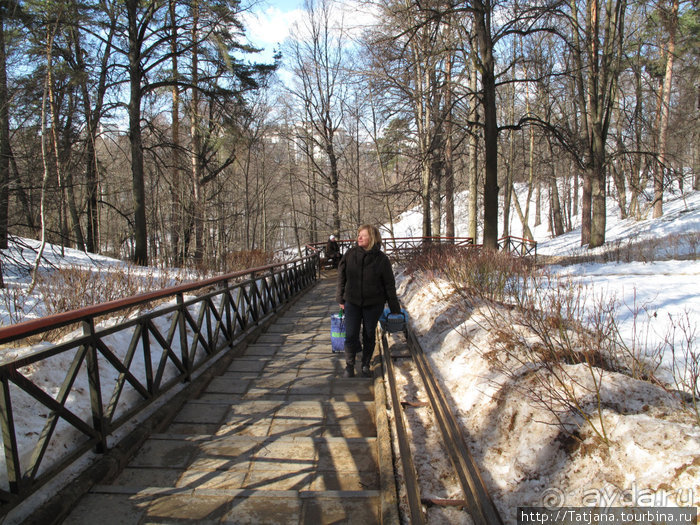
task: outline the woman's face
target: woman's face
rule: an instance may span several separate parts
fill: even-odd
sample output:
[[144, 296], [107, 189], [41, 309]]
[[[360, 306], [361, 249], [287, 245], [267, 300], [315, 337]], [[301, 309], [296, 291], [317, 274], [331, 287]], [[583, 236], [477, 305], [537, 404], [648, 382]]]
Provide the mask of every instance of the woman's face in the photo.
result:
[[357, 242], [359, 246], [365, 249], [369, 248], [370, 239], [370, 235], [368, 230], [367, 229], [363, 229], [358, 232]]

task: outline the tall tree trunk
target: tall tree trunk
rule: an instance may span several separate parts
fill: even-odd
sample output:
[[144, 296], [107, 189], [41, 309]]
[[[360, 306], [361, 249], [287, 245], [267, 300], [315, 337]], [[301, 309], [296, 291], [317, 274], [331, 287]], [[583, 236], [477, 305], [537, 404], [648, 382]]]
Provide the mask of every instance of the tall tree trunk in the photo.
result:
[[[363, 216], [362, 209], [362, 194], [360, 193], [361, 181], [361, 149], [360, 126], [361, 122], [360, 119], [359, 98], [356, 93], [355, 97], [357, 110], [355, 113], [355, 135], [354, 139], [355, 145], [355, 151], [356, 163], [355, 170], [356, 180], [355, 182], [358, 189], [358, 193], [357, 197], [358, 201], [358, 217]], [[384, 169], [380, 166], [381, 173], [383, 182], [386, 188], [386, 183]], [[390, 222], [390, 231], [394, 231], [391, 227], [392, 217], [390, 212], [387, 216]], [[340, 225], [334, 230], [334, 234], [339, 235], [340, 231]]]
[[[512, 202], [512, 194], [514, 190], [513, 185], [513, 176], [515, 157], [515, 143], [512, 130], [510, 133], [509, 147], [508, 162], [506, 172], [506, 183], [504, 191], [503, 220], [503, 236], [506, 237], [510, 235], [510, 210]], [[515, 112], [516, 92], [515, 88], [516, 74], [515, 68], [513, 68], [512, 77], [513, 83], [510, 90], [510, 121], [515, 122]], [[513, 63], [516, 63], [517, 53], [517, 40], [513, 39], [512, 47], [513, 59]]]
[[197, 44], [199, 36], [199, 2], [196, 0], [192, 3], [191, 10], [192, 21], [191, 40], [193, 46], [191, 57], [191, 80], [194, 87], [192, 91], [190, 111], [191, 150], [191, 176], [193, 192], [194, 210], [194, 233], [195, 239], [194, 260], [200, 263], [204, 261], [204, 228], [205, 200], [203, 195], [204, 189], [201, 184], [202, 176], [201, 151], [201, 117], [200, 98], [198, 89], [199, 77], [198, 73], [199, 63], [199, 49]]
[[[251, 202], [251, 193], [250, 172], [252, 164], [252, 140], [250, 140], [248, 144], [245, 163], [242, 167], [244, 190], [244, 224], [245, 222], [244, 234], [245, 246], [247, 250], [252, 250], [252, 239], [251, 224], [253, 216], [253, 206]], [[253, 192], [257, 199], [257, 193], [254, 189]]]
[[[445, 123], [445, 236], [450, 237], [455, 237], [455, 194], [454, 165], [452, 137], [452, 117], [450, 112]], [[448, 108], [452, 105], [451, 94], [449, 100], [449, 104], [445, 101]]]
[[432, 217], [430, 189], [431, 177], [430, 178], [431, 170], [430, 163], [425, 159], [422, 164], [421, 191], [421, 204], [423, 212], [422, 231], [422, 237], [428, 237], [432, 236]]
[[142, 96], [141, 83], [142, 72], [141, 67], [141, 39], [139, 31], [137, 18], [140, 4], [139, 0], [126, 0], [129, 41], [128, 55], [129, 63], [129, 100], [128, 107], [132, 181], [132, 188], [134, 211], [134, 246], [133, 259], [136, 265], [148, 265], [146, 205], [146, 198], [144, 176], [144, 162], [141, 123], [141, 100]]
[[604, 159], [605, 157], [605, 146], [600, 134], [595, 134], [593, 142], [593, 165], [591, 171], [591, 235], [589, 247], [594, 248], [603, 245], [605, 241], [606, 217], [606, 172]]
[[[589, 141], [590, 135], [587, 116], [589, 111], [587, 102], [588, 98], [583, 76], [584, 66], [582, 55], [583, 45], [580, 38], [579, 31], [582, 26], [579, 20], [576, 0], [570, 0], [570, 5], [572, 16], [572, 27], [574, 44], [572, 48], [573, 67], [575, 72], [574, 81], [574, 99], [577, 100], [579, 112], [582, 118], [576, 119], [577, 112], [574, 112], [574, 124], [579, 135], [584, 140]], [[584, 169], [581, 193], [581, 246], [589, 244], [591, 233], [591, 212], [592, 208], [591, 201], [591, 174], [588, 169]], [[578, 190], [578, 179], [575, 179], [574, 208], [577, 208]], [[576, 125], [580, 122], [580, 128]]]
[[326, 152], [329, 160], [330, 168], [331, 194], [332, 201], [333, 227], [333, 231], [339, 231], [341, 227], [340, 207], [339, 174], [338, 161], [333, 142], [333, 134], [331, 133], [329, 137], [330, 140], [326, 143]]
[[[443, 119], [444, 141], [443, 168], [445, 203], [444, 201], [445, 225], [445, 235], [448, 237], [455, 237], [454, 183], [453, 132], [453, 93], [454, 89], [453, 82], [453, 74], [454, 52], [449, 50], [445, 60], [444, 103], [444, 115]], [[452, 17], [448, 17], [446, 24], [447, 28], [452, 26]]]
[[[528, 190], [525, 205], [525, 209], [523, 213], [519, 213], [523, 228], [523, 237], [532, 240], [534, 239], [531, 230], [529, 226], [530, 212], [532, 197], [535, 188], [534, 157], [534, 127], [529, 127], [528, 166]], [[529, 83], [526, 87], [526, 110], [528, 114], [530, 113], [529, 92]], [[534, 222], [537, 226], [537, 221]]]
[[[418, 132], [420, 149], [419, 151], [421, 167], [421, 202], [423, 215], [422, 228], [422, 233], [423, 237], [428, 237], [432, 236], [432, 221], [431, 198], [430, 198], [432, 166], [431, 167], [430, 124], [431, 120], [430, 107], [426, 100], [427, 94], [427, 73], [420, 74], [420, 71], [417, 75], [420, 86], [416, 95], [416, 99], [415, 103], [417, 112], [416, 119], [418, 123]], [[414, 60], [418, 61], [418, 57]]]
[[[606, 141], [609, 129], [612, 110], [615, 104], [617, 91], [617, 79], [623, 54], [622, 45], [626, 0], [588, 0], [586, 5], [585, 46], [581, 42], [579, 35], [578, 9], [576, 1], [571, 0], [571, 7], [574, 36], [573, 57], [577, 73], [575, 82], [579, 106], [585, 118], [580, 119], [583, 129], [581, 134], [586, 140], [582, 217], [581, 242], [592, 248], [602, 245], [605, 241], [606, 215]], [[585, 63], [582, 58], [584, 52], [586, 57]]]
[[552, 231], [555, 237], [564, 234], [564, 227], [562, 215], [562, 211], [557, 180], [558, 180], [556, 168], [556, 164], [550, 144], [550, 154], [552, 169], [552, 175], [550, 181], [550, 191], [551, 211]]
[[50, 175], [48, 154], [46, 140], [47, 133], [46, 126], [46, 108], [48, 101], [50, 85], [50, 78], [48, 74], [52, 69], [52, 53], [54, 34], [47, 32], [46, 53], [46, 63], [47, 77], [46, 75], [42, 96], [40, 116], [40, 127], [41, 135], [40, 139], [42, 164], [43, 172], [40, 199], [40, 211], [41, 233], [40, 245], [31, 273], [32, 276], [30, 284], [26, 292], [28, 296], [32, 294], [38, 282], [39, 270], [47, 242], [46, 236], [47, 228], [46, 197]]
[[9, 119], [9, 102], [7, 80], [7, 67], [6, 56], [4, 8], [0, 8], [0, 249], [8, 248], [9, 206], [10, 164], [11, 149], [10, 144]]
[[292, 141], [288, 139], [287, 142], [287, 154], [289, 193], [289, 197], [291, 209], [292, 227], [297, 248], [299, 254], [302, 255], [302, 246], [297, 218], [296, 202], [294, 196], [296, 192], [294, 185], [294, 154], [292, 150]]
[[384, 194], [383, 201], [384, 208], [389, 221], [389, 237], [395, 237], [394, 230], [394, 220], [393, 213], [389, 197], [389, 183], [387, 170], [385, 165], [382, 161], [380, 145], [378, 139], [379, 136], [377, 124], [376, 106], [370, 91], [370, 103], [373, 141], [378, 165], [381, 173], [383, 190]]
[[[170, 219], [169, 229], [170, 235], [170, 249], [174, 265], [178, 266], [184, 263], [184, 253], [181, 253], [180, 241], [181, 231], [183, 227], [182, 208], [183, 195], [182, 195], [180, 139], [180, 95], [178, 85], [173, 85], [171, 89], [171, 138], [172, 144], [171, 167], [170, 171], [171, 177], [170, 192], [171, 196]], [[172, 54], [171, 60], [174, 79], [179, 77], [178, 51], [177, 47], [176, 0], [169, 0], [169, 12], [172, 28], [170, 44], [170, 50]]]
[[431, 67], [429, 79], [429, 87], [428, 91], [430, 99], [428, 103], [431, 105], [431, 124], [432, 136], [430, 152], [431, 182], [431, 216], [432, 220], [431, 233], [434, 236], [441, 236], [442, 209], [442, 180], [444, 160], [444, 130], [443, 126], [444, 116], [443, 112], [440, 107], [442, 91], [437, 88], [437, 72], [435, 68]]
[[490, 22], [491, 18], [491, 0], [473, 0], [475, 29], [477, 38], [479, 42], [479, 51], [482, 86], [483, 93], [485, 166], [483, 193], [484, 219], [483, 247], [496, 250], [498, 246], [498, 133], [496, 99], [495, 68]]
[[[692, 163], [694, 175], [693, 187], [695, 191], [700, 191], [700, 126], [696, 126], [692, 136], [694, 137], [692, 150], [693, 152], [693, 158]], [[696, 121], [698, 121], [697, 114], [696, 115]]]
[[[69, 150], [71, 144], [60, 144], [58, 133], [59, 120], [57, 103], [53, 83], [53, 72], [50, 68], [47, 72], [48, 83], [48, 92], [51, 121], [51, 132], [53, 144], [55, 166], [62, 203], [65, 207], [65, 213], [66, 229], [64, 237], [68, 243], [81, 251], [85, 251], [85, 244], [75, 200], [74, 183], [71, 171], [62, 169], [65, 163], [63, 158]], [[65, 127], [65, 136], [67, 141], [71, 126], [70, 114]], [[70, 229], [73, 235], [72, 243], [67, 235], [70, 218]]]
[[99, 192], [97, 171], [97, 153], [95, 145], [96, 133], [91, 124], [87, 124], [86, 165], [86, 214], [87, 218], [86, 223], [86, 250], [91, 253], [100, 253], [99, 232], [98, 197]]
[[[633, 115], [633, 123], [635, 145], [636, 151], [642, 151], [643, 139], [642, 127], [643, 123], [642, 115], [643, 107], [642, 75], [641, 54], [641, 45], [635, 58], [634, 75], [635, 105]], [[631, 164], [631, 169], [628, 176], [630, 192], [628, 215], [637, 218], [640, 216], [639, 197], [643, 191], [641, 178], [642, 162], [642, 156], [638, 154], [633, 156]]]
[[579, 189], [580, 187], [580, 183], [579, 174], [578, 170], [575, 170], [573, 176], [573, 189], [572, 194], [573, 192], [572, 205], [572, 215], [577, 215], [579, 211], [579, 196], [581, 192]]
[[593, 175], [592, 170], [587, 169], [583, 173], [583, 179], [581, 193], [581, 246], [590, 244], [591, 232], [592, 210], [592, 181]]
[[469, 141], [469, 157], [468, 161], [469, 185], [468, 231], [468, 236], [472, 239], [474, 243], [477, 243], [478, 190], [478, 143], [477, 126], [476, 124], [479, 120], [479, 116], [477, 100], [477, 81], [476, 58], [475, 52], [472, 53], [473, 60], [470, 78], [470, 90], [473, 94], [470, 99], [469, 120], [475, 124], [471, 126]]
[[432, 154], [431, 171], [431, 217], [432, 221], [431, 228], [431, 236], [441, 236], [442, 201], [442, 162], [440, 149], [435, 149]]
[[[426, 36], [420, 33], [410, 40], [410, 46], [412, 65], [413, 80], [415, 87], [412, 94], [413, 98], [413, 108], [417, 129], [418, 152], [420, 161], [422, 222], [422, 237], [432, 237], [431, 184], [432, 169], [431, 165], [432, 159], [431, 155], [432, 149], [431, 125], [432, 121], [430, 98], [430, 54], [425, 43]], [[410, 0], [405, 0], [406, 8], [410, 11], [412, 7]]]
[[663, 214], [663, 193], [664, 173], [667, 161], [666, 154], [671, 93], [673, 74], [673, 68], [675, 52], [676, 31], [678, 22], [679, 0], [673, 0], [671, 11], [668, 17], [668, 22], [669, 38], [666, 50], [666, 67], [663, 85], [662, 102], [660, 110], [660, 114], [658, 136], [658, 161], [655, 172], [654, 185], [653, 218], [660, 218]]
[[[100, 253], [100, 238], [98, 201], [99, 201], [99, 168], [97, 160], [97, 142], [105, 95], [107, 88], [107, 78], [110, 70], [108, 66], [112, 55], [112, 43], [116, 27], [116, 22], [115, 18], [110, 18], [109, 27], [107, 28], [97, 81], [94, 86], [94, 95], [89, 86], [87, 74], [81, 78], [80, 89], [82, 94], [83, 110], [86, 128], [85, 171], [86, 246], [87, 251], [93, 253]], [[83, 48], [80, 29], [75, 25], [70, 25], [70, 34], [75, 47], [74, 57], [79, 71], [88, 70], [84, 60], [87, 54]], [[77, 1], [73, 0], [72, 11], [78, 18], [78, 10]]]

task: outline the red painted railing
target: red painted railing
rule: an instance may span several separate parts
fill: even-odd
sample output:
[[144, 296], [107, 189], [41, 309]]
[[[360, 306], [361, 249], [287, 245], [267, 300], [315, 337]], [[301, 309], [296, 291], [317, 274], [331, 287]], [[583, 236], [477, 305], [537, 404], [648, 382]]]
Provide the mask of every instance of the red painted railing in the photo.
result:
[[[108, 450], [108, 437], [161, 396], [168, 396], [220, 353], [255, 333], [276, 311], [316, 281], [320, 257], [316, 254], [291, 261], [242, 271], [190, 284], [186, 284], [0, 328], [0, 343], [18, 357], [0, 359], [0, 428], [4, 450], [5, 472], [0, 483], [0, 517], [91, 449], [99, 453]], [[72, 335], [57, 343], [31, 344], [36, 337], [59, 328], [74, 325], [78, 327]], [[17, 428], [21, 419], [15, 410], [31, 411], [41, 416], [43, 424], [35, 429]], [[96, 319], [125, 311], [132, 311], [136, 306], [147, 310], [120, 323], [98, 323]], [[52, 367], [52, 374], [63, 378], [61, 384], [47, 385], [34, 379], [33, 369]], [[70, 442], [51, 448], [59, 423], [73, 434]], [[62, 359], [58, 367], [50, 358]], [[159, 301], [159, 307], [152, 308], [153, 301]]]
[[[473, 238], [469, 237], [393, 237], [382, 239], [383, 250], [392, 258], [396, 260], [410, 256], [420, 250], [427, 244], [433, 243], [450, 244], [461, 247], [472, 247], [479, 250], [483, 245], [475, 244]], [[500, 250], [505, 251], [515, 256], [526, 257], [536, 257], [537, 241], [510, 236], [499, 239], [498, 244]], [[306, 253], [319, 253], [323, 258], [325, 250], [326, 242], [319, 242], [306, 244]], [[354, 239], [346, 239], [337, 241], [342, 254], [356, 243]]]

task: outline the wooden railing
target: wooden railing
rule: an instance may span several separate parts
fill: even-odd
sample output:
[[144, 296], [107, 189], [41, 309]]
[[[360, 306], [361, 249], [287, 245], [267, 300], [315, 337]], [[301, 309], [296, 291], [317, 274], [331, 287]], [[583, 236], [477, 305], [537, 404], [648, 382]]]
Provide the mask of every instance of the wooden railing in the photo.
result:
[[[110, 445], [108, 437], [156, 399], [172, 391], [224, 350], [232, 348], [274, 315], [277, 310], [316, 281], [320, 257], [316, 254], [287, 262], [243, 271], [9, 326], [0, 329], [0, 355], [11, 353], [17, 357], [0, 359], [0, 417], [6, 472], [0, 485], [0, 517], [91, 449], [98, 453], [106, 452]], [[55, 343], [32, 344], [39, 336], [63, 327], [77, 327], [72, 336]], [[143, 313], [116, 324], [104, 320], [136, 308], [144, 308]], [[50, 386], [34, 372], [41, 368], [60, 378]], [[30, 415], [38, 415], [43, 424], [38, 428], [23, 428], [23, 423]], [[69, 442], [55, 443], [58, 426], [70, 437]], [[34, 438], [28, 447], [27, 435]]]
[[510, 236], [499, 239], [498, 244], [500, 250], [507, 252], [515, 256], [536, 258], [537, 252], [537, 242], [533, 240]]
[[[481, 249], [483, 245], [475, 244], [473, 238], [469, 237], [394, 237], [382, 239], [383, 251], [394, 260], [410, 257], [418, 252], [427, 245], [436, 243], [449, 244], [461, 247], [468, 247], [476, 249]], [[537, 245], [536, 241], [510, 236], [499, 239], [498, 244], [500, 250], [505, 251], [515, 256], [524, 257], [536, 257]], [[326, 242], [308, 243], [306, 247], [306, 254], [317, 253], [324, 257]], [[354, 239], [338, 240], [342, 255], [357, 242]]]

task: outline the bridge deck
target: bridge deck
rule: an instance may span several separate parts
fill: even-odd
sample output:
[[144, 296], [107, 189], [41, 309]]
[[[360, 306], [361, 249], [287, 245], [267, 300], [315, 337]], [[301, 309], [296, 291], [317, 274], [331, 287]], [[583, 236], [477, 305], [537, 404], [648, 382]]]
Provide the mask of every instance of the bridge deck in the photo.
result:
[[367, 379], [341, 379], [342, 355], [330, 353], [330, 314], [335, 311], [333, 280], [330, 275], [303, 296], [219, 376], [213, 379], [199, 398], [188, 401], [163, 434], [152, 435], [113, 484], [95, 486], [74, 509], [65, 522], [70, 524], [157, 523], [192, 521], [199, 523], [381, 523], [380, 457], [375, 420], [374, 381]]

